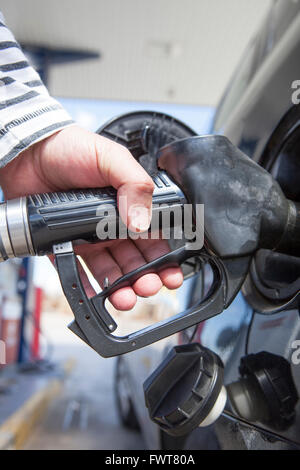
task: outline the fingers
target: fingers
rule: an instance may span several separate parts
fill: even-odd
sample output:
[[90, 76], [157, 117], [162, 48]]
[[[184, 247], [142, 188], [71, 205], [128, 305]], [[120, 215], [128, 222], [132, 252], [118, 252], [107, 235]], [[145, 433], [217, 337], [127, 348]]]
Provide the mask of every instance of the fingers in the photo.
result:
[[[80, 247], [78, 251], [83, 258], [86, 264], [99, 284], [103, 287], [103, 282], [106, 276], [111, 284], [123, 275], [145, 264], [146, 262], [142, 254], [130, 239], [112, 243], [109, 249], [98, 249], [94, 246], [90, 246]], [[152, 273], [143, 276], [135, 282], [133, 286], [120, 289], [111, 295], [109, 299], [117, 310], [130, 310], [136, 304], [136, 295], [146, 297], [154, 295], [159, 291], [162, 286], [162, 282], [158, 274]]]
[[[123, 275], [122, 271], [107, 249], [100, 248], [96, 246], [86, 245], [84, 247], [80, 247], [77, 251], [83, 258], [87, 266], [99, 284], [103, 288], [104, 279], [107, 277], [110, 284], [111, 284]], [[109, 299], [115, 308], [119, 310], [129, 310], [133, 308], [136, 302], [136, 295], [134, 291], [131, 287], [126, 287], [120, 289], [112, 294]]]
[[[164, 240], [136, 240], [134, 244], [132, 240], [126, 240], [120, 240], [110, 243], [109, 248], [102, 248], [102, 246], [86, 245], [78, 247], [77, 251], [82, 257], [95, 278], [102, 287], [106, 276], [109, 280], [110, 285], [124, 274], [134, 270], [143, 265], [148, 261], [155, 259], [169, 251], [168, 243]], [[136, 295], [143, 297], [154, 295], [159, 291], [163, 284], [170, 289], [176, 289], [182, 284], [183, 276], [180, 268], [175, 267], [163, 269], [159, 274], [152, 273], [145, 275], [140, 278], [130, 287], [120, 289], [111, 295], [109, 301], [119, 310], [130, 310], [136, 304]]]
[[[115, 245], [113, 244], [110, 248], [110, 252], [124, 274], [134, 270], [146, 263], [146, 261], [143, 255], [131, 240], [127, 240]], [[158, 274], [152, 273], [143, 276], [134, 283], [132, 287], [137, 295], [144, 297], [155, 295], [159, 291], [162, 286], [162, 282]]]
[[[166, 240], [158, 240], [144, 239], [140, 238], [135, 241], [135, 243], [138, 248], [143, 254], [144, 258], [149, 262], [169, 252], [170, 250], [169, 246]], [[175, 289], [181, 286], [183, 279], [183, 275], [180, 267], [170, 267], [172, 268], [167, 268], [160, 271], [159, 276], [163, 284], [169, 289]]]

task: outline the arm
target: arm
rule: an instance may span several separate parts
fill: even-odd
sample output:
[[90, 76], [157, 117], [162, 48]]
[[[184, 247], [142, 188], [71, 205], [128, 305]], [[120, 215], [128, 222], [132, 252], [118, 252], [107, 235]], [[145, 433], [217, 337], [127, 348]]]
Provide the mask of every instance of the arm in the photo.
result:
[[31, 145], [72, 124], [72, 119], [63, 107], [53, 98], [49, 94], [36, 71], [30, 66], [19, 45], [11, 32], [0, 18], [0, 145], [0, 167], [4, 166]]
[[[119, 201], [126, 198], [127, 206], [119, 205], [119, 211], [123, 220], [132, 231], [146, 230], [151, 220], [152, 193], [154, 185], [152, 180], [125, 147], [75, 125], [67, 113], [48, 93], [37, 74], [29, 65], [13, 36], [2, 21], [0, 25], [0, 78], [2, 85], [0, 89], [0, 168], [0, 184], [7, 199], [29, 194], [76, 188], [88, 188], [110, 186], [117, 188]], [[167, 240], [145, 240], [141, 239], [134, 241], [128, 239], [113, 241], [106, 245], [83, 245], [78, 248], [78, 252], [98, 282], [102, 286], [106, 276], [111, 284], [122, 275], [169, 251]], [[158, 274], [147, 274], [138, 279], [134, 285], [115, 292], [109, 299], [118, 310], [127, 310], [133, 307], [136, 301], [136, 295], [147, 296], [155, 294], [164, 285], [169, 288], [178, 288], [184, 279], [179, 268], [167, 268]], [[88, 287], [86, 278], [83, 272], [83, 282]], [[136, 206], [145, 210], [135, 211]]]

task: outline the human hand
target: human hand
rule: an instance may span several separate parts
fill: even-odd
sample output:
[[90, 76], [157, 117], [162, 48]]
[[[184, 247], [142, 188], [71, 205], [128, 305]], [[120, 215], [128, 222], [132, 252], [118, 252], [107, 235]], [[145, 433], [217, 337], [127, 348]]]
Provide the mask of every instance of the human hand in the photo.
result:
[[[27, 149], [0, 171], [0, 183], [6, 199], [35, 193], [48, 192], [77, 188], [90, 188], [112, 186], [117, 189], [118, 202], [122, 196], [127, 198], [127, 212], [124, 207], [118, 206], [121, 217], [131, 231], [143, 231], [148, 228], [151, 217], [151, 207], [154, 184], [150, 177], [132, 156], [126, 148], [108, 139], [74, 125], [62, 130], [33, 145]], [[105, 276], [111, 284], [122, 275], [168, 252], [169, 248], [166, 240], [139, 239], [135, 241], [127, 239], [80, 246], [75, 249], [82, 258], [93, 275], [102, 287]], [[158, 274], [146, 274], [136, 281], [133, 286], [120, 289], [111, 295], [110, 300], [116, 309], [129, 311], [135, 304], [137, 295], [144, 297], [156, 294], [163, 285], [170, 289], [175, 289], [181, 285], [183, 278], [180, 268], [166, 268]], [[137, 204], [148, 209], [140, 212], [140, 218], [133, 217], [130, 207]], [[91, 296], [91, 291], [86, 277], [82, 271], [82, 279], [87, 291]]]

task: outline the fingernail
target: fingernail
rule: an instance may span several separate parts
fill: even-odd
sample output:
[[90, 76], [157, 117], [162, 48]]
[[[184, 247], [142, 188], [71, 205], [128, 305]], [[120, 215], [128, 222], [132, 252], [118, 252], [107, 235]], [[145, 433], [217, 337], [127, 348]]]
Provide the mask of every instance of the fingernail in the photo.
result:
[[131, 231], [138, 232], [144, 232], [148, 230], [151, 222], [151, 209], [150, 211], [147, 207], [141, 206], [134, 206], [129, 209], [129, 228]]

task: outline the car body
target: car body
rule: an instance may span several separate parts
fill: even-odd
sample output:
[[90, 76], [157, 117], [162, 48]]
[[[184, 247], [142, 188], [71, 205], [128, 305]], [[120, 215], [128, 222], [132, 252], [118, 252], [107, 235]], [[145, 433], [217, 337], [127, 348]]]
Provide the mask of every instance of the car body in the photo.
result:
[[[254, 39], [249, 45], [216, 111], [212, 132], [225, 135], [246, 154], [273, 174], [288, 198], [300, 203], [300, 59], [300, 2], [279, 0], [274, 1], [268, 15]], [[300, 283], [300, 266], [298, 258], [267, 253], [261, 253], [256, 256], [246, 283], [242, 291], [227, 310], [199, 325], [194, 339], [219, 355], [224, 363], [224, 381], [226, 385], [239, 380], [241, 359], [245, 356], [263, 351], [283, 357], [289, 362], [295, 387], [300, 396], [300, 367], [296, 350], [300, 345], [299, 297]], [[187, 341], [190, 334], [196, 333], [190, 330], [166, 339], [141, 350], [120, 358], [127, 384], [128, 396], [149, 449], [172, 448], [272, 449], [300, 447], [300, 402], [296, 403], [294, 421], [283, 429], [279, 427], [221, 416], [212, 427], [195, 430], [187, 439], [173, 439], [161, 432], [157, 426], [151, 422], [145, 405], [142, 384], [165, 356], [167, 351], [175, 344]], [[177, 294], [177, 301], [181, 311], [201, 291], [200, 284], [204, 281], [199, 278], [187, 280]], [[116, 391], [120, 384], [117, 380]]]

